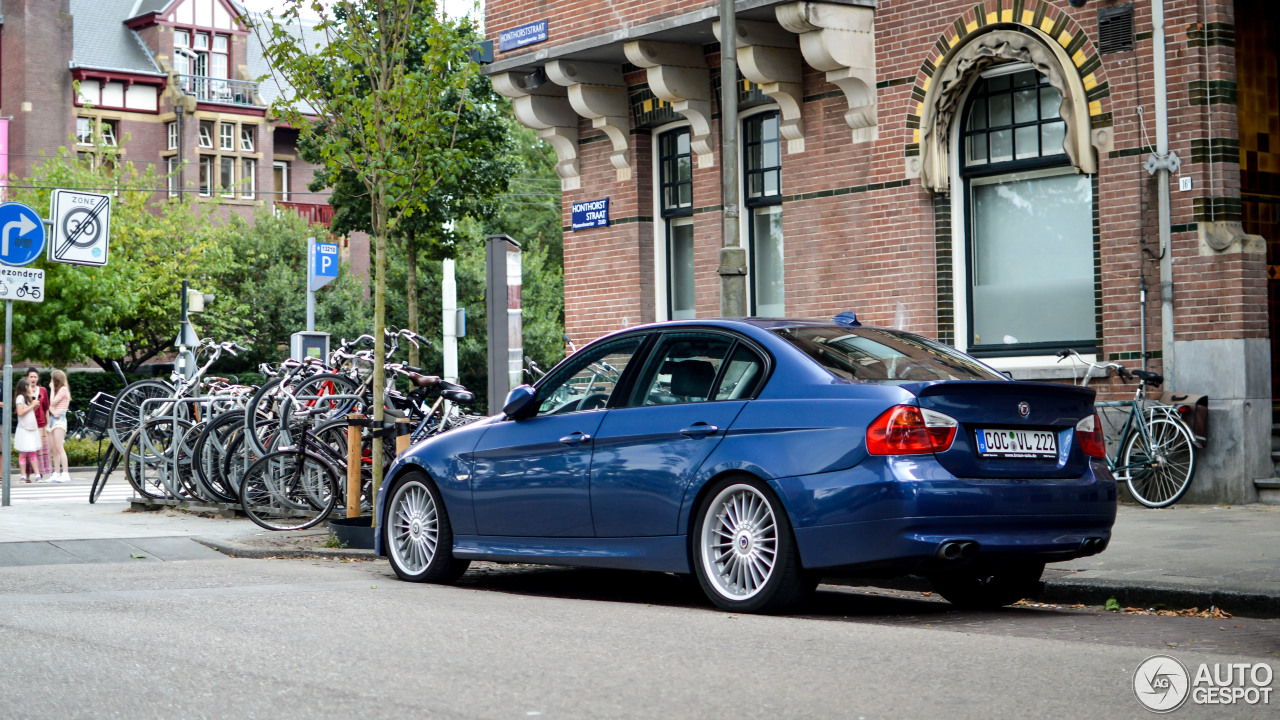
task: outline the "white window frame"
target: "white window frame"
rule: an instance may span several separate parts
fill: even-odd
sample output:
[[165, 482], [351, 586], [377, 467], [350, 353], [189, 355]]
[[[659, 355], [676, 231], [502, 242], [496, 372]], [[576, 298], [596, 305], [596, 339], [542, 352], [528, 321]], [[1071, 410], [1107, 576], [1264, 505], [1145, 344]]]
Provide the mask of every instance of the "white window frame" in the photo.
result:
[[171, 156], [166, 159], [167, 183], [167, 189], [168, 197], [176, 197], [180, 194], [181, 182], [181, 177], [178, 171], [179, 164], [176, 156]]
[[241, 191], [240, 198], [254, 200], [256, 196], [256, 175], [257, 163], [255, 158], [242, 158], [240, 163], [241, 165]]
[[[238, 157], [230, 155], [221, 155], [217, 157], [218, 185], [220, 197], [231, 198], [235, 197], [236, 193], [235, 181], [238, 162]], [[224, 171], [228, 166], [230, 170], [229, 178], [224, 178]]]
[[[669, 321], [667, 277], [667, 243], [666, 220], [662, 217], [661, 178], [661, 146], [658, 138], [665, 133], [683, 128], [692, 128], [688, 121], [679, 121], [651, 129], [651, 158], [652, 167], [650, 201], [653, 214], [654, 236], [654, 285], [655, 317], [657, 321]], [[696, 154], [692, 155], [696, 174], [697, 163]]]
[[243, 152], [254, 152], [256, 144], [255, 138], [257, 126], [252, 124], [242, 124], [240, 127], [240, 150]]
[[119, 143], [117, 128], [117, 121], [113, 120], [99, 120], [99, 131], [104, 145], [110, 147], [118, 147]]
[[227, 122], [219, 122], [219, 149], [225, 151], [235, 151], [236, 124]]
[[[954, 348], [968, 353], [968, 314], [969, 300], [967, 251], [972, 220], [969, 215], [969, 194], [965, 189], [965, 181], [961, 174], [964, 153], [962, 126], [969, 95], [976, 83], [971, 83], [957, 105], [961, 110], [950, 130], [949, 168], [951, 185], [951, 206], [952, 269]], [[1010, 372], [1033, 371], [1037, 379], [1073, 378], [1073, 368], [1058, 363], [1056, 355], [984, 356], [981, 361], [997, 370]], [[978, 182], [994, 182], [1016, 178], [1030, 178], [1066, 174], [1080, 174], [1079, 169], [1072, 165], [1017, 173], [1011, 173], [974, 180]], [[980, 73], [982, 78], [1011, 74], [1032, 68], [1028, 63], [1006, 63]], [[1080, 353], [1081, 358], [1088, 362], [1097, 362], [1097, 355], [1092, 353]]]
[[198, 126], [199, 141], [198, 146], [203, 149], [214, 149], [214, 144], [212, 138], [213, 126], [213, 121], [201, 120]]
[[[95, 122], [94, 118], [82, 117], [76, 117], [76, 144], [82, 146], [92, 146], [94, 143], [94, 126]], [[82, 124], [87, 131], [82, 130]]]
[[274, 184], [274, 173], [276, 169], [282, 170], [282, 185], [279, 200], [285, 202], [289, 202], [289, 181], [290, 169], [288, 161], [275, 160], [272, 165], [272, 176]]
[[176, 29], [174, 32], [174, 48], [189, 48], [191, 40], [190, 37], [190, 31], [185, 29]]
[[198, 182], [204, 182], [198, 188], [198, 194], [202, 197], [211, 197], [215, 182], [214, 176], [216, 169], [217, 156], [206, 154], [199, 155], [198, 175], [205, 172], [206, 166], [208, 169], [206, 178], [198, 178]]
[[174, 150], [178, 148], [179, 141], [178, 128], [178, 123], [175, 121], [167, 123], [167, 149]]
[[[746, 307], [750, 310], [754, 304], [754, 281], [752, 261], [750, 226], [751, 220], [750, 214], [754, 208], [748, 208], [746, 201], [747, 194], [745, 167], [745, 135], [743, 128], [744, 122], [753, 116], [775, 111], [779, 117], [779, 142], [780, 160], [785, 160], [786, 152], [786, 140], [781, 134], [781, 109], [775, 102], [743, 111], [739, 114], [738, 149], [739, 167], [743, 170], [737, 174], [738, 194], [740, 201], [740, 215], [738, 227], [739, 235], [739, 246], [746, 250], [747, 273], [746, 290]], [[778, 181], [781, 189], [781, 173]], [[786, 241], [784, 236], [784, 255]], [[778, 203], [780, 209], [784, 203]]]

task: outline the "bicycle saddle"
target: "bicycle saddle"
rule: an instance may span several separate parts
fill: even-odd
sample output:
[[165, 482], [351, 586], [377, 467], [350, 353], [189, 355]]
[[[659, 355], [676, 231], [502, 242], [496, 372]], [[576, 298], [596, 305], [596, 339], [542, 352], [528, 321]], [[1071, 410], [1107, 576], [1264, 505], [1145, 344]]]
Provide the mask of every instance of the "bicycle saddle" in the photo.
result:
[[1157, 387], [1161, 385], [1164, 379], [1161, 374], [1138, 370], [1131, 371], [1132, 375], [1136, 376], [1146, 384], [1153, 387]]
[[441, 396], [448, 400], [461, 405], [468, 405], [474, 402], [474, 396], [471, 392], [464, 390], [455, 390], [449, 389], [441, 392]]

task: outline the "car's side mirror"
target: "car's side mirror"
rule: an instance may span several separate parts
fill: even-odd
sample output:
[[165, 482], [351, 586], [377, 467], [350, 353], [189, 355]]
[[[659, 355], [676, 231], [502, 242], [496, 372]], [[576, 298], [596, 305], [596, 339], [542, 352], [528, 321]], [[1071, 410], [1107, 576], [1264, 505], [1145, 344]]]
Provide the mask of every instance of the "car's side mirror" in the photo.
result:
[[527, 415], [529, 410], [533, 408], [533, 404], [536, 396], [536, 391], [531, 385], [525, 384], [512, 389], [506, 397], [503, 409], [504, 416], [514, 419], [519, 419]]

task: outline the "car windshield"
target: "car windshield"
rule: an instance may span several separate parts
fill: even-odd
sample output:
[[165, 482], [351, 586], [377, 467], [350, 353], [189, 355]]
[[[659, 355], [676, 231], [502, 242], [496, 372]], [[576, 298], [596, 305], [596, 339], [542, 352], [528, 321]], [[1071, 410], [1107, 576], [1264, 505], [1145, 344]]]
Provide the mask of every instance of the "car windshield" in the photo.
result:
[[906, 333], [878, 328], [854, 328], [839, 326], [807, 326], [775, 329], [776, 333], [793, 344], [829, 371], [841, 378], [868, 382], [891, 383], [948, 380], [1008, 380], [1005, 376], [945, 345]]

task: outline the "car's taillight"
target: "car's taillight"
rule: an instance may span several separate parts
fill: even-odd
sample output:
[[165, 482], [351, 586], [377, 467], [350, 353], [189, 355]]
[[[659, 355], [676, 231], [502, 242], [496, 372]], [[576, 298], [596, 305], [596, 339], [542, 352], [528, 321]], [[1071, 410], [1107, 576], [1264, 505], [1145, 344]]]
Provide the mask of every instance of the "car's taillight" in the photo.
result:
[[1101, 428], [1101, 422], [1096, 413], [1079, 420], [1076, 426], [1076, 434], [1083, 452], [1090, 457], [1105, 458], [1106, 454], [1105, 438]]
[[897, 405], [884, 412], [870, 424], [866, 433], [868, 452], [875, 455], [901, 455], [943, 452], [950, 447], [955, 437], [958, 425], [956, 420], [939, 412], [908, 405]]

